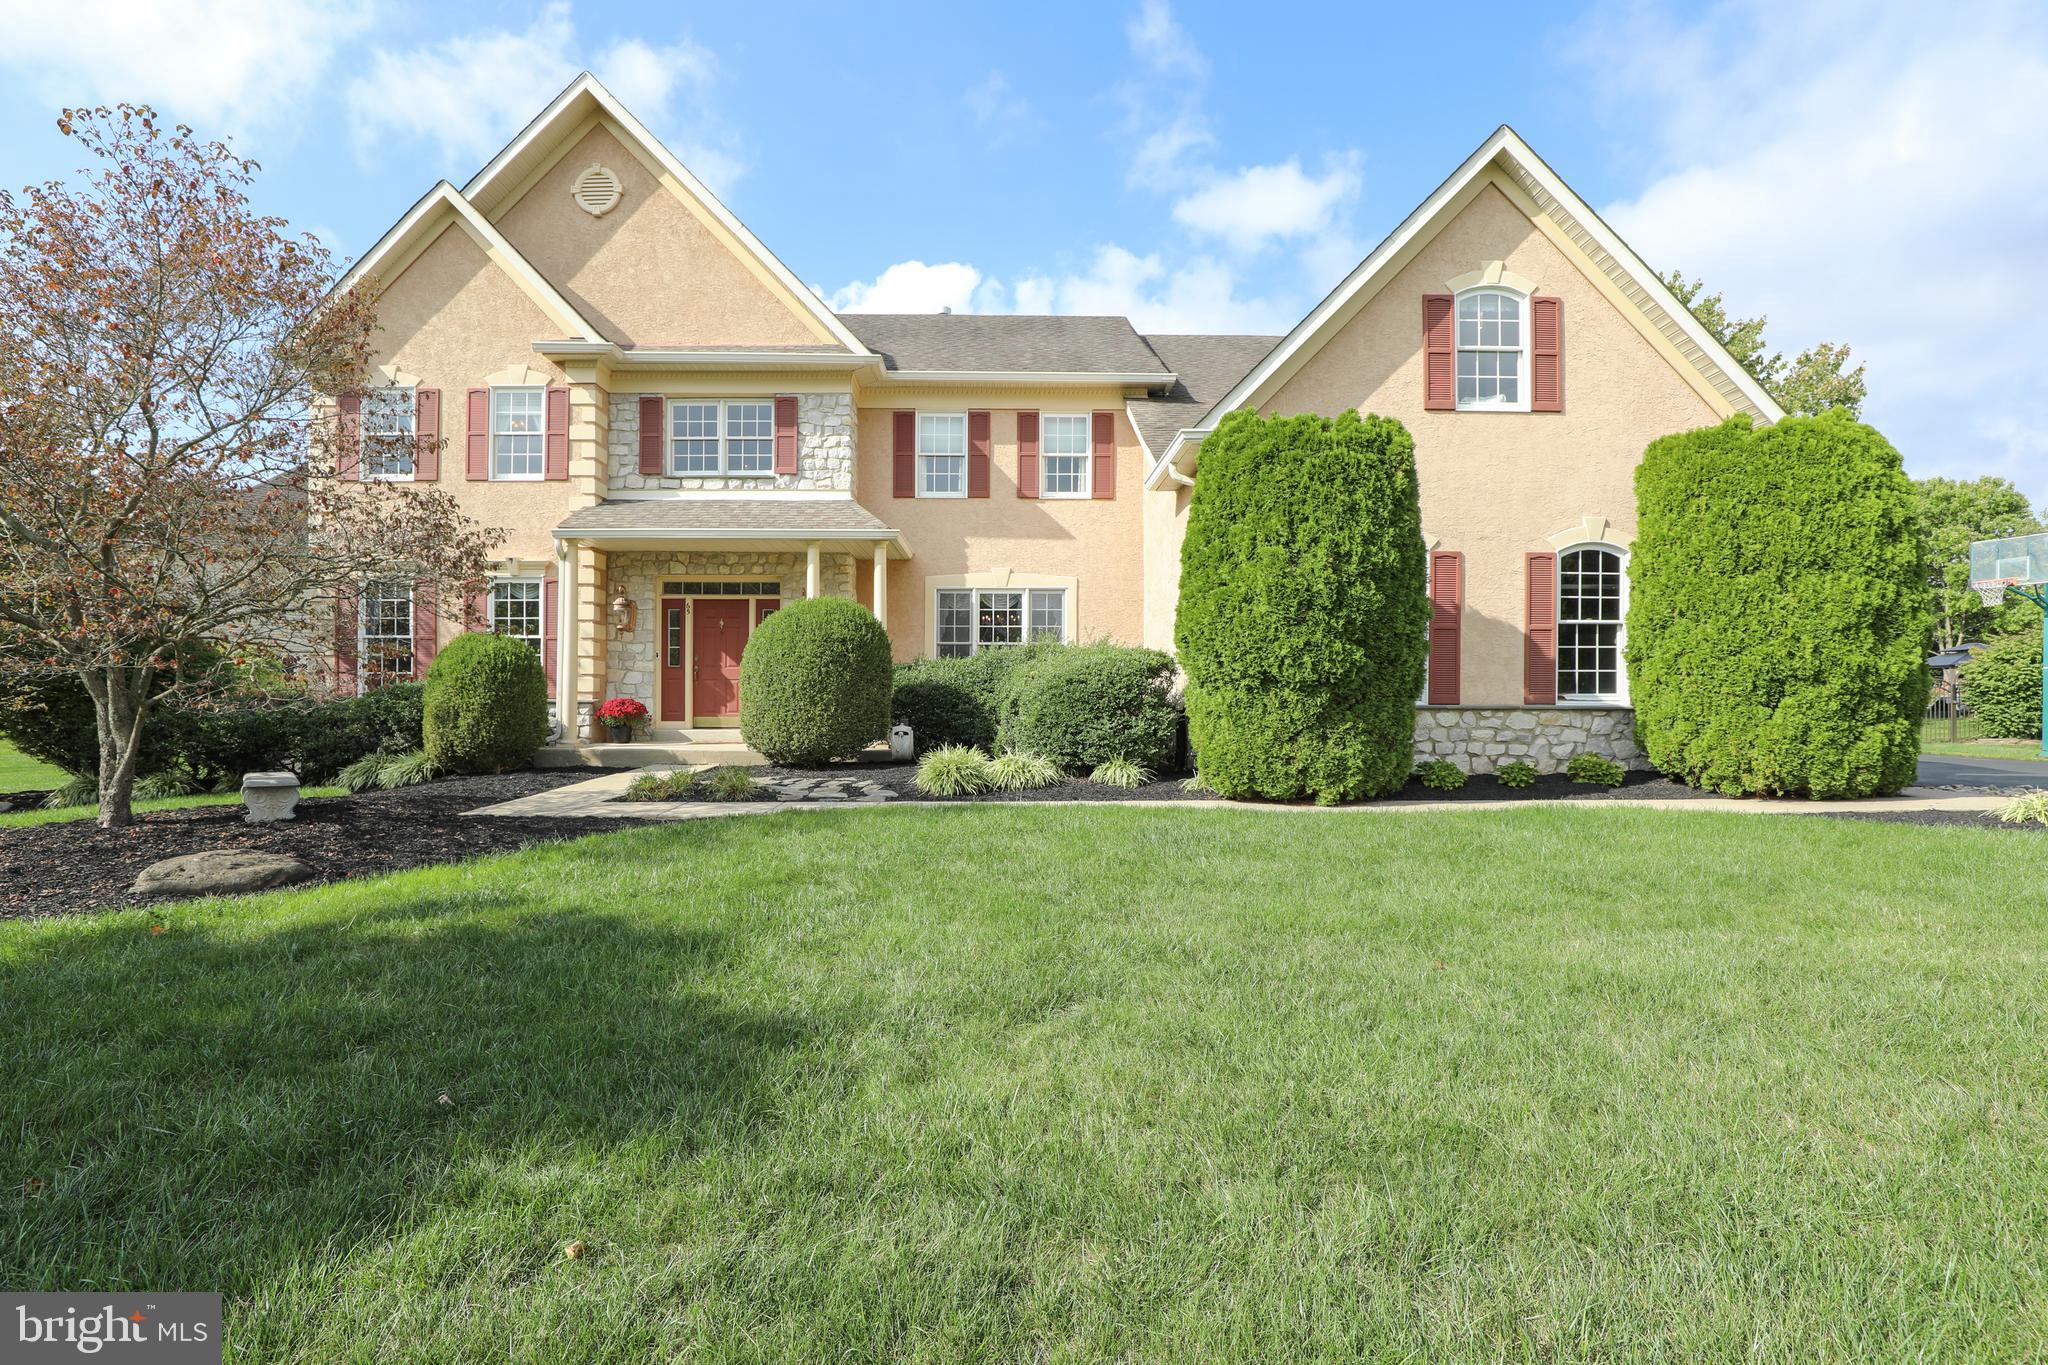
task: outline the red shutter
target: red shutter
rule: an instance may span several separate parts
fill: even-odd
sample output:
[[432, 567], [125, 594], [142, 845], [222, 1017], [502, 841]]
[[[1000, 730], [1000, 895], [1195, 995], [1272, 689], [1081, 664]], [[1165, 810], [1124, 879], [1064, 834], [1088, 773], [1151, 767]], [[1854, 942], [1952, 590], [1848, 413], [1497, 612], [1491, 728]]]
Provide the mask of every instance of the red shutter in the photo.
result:
[[559, 580], [551, 573], [544, 581], [542, 587], [542, 659], [548, 694], [553, 697], [556, 692], [558, 623], [559, 615]]
[[900, 498], [914, 497], [916, 490], [915, 444], [916, 436], [916, 413], [909, 410], [898, 410], [893, 413], [893, 451], [892, 455], [893, 495]]
[[1425, 380], [1424, 409], [1429, 410], [1453, 410], [1456, 406], [1455, 370], [1455, 296], [1444, 294], [1428, 294], [1423, 297], [1423, 340]]
[[344, 394], [337, 399], [337, 475], [340, 480], [353, 481], [360, 479], [359, 465], [361, 440], [360, 419], [361, 396], [357, 394]]
[[1553, 552], [1527, 553], [1526, 560], [1525, 658], [1525, 702], [1529, 704], [1554, 705], [1557, 695], [1557, 555]]
[[1460, 700], [1461, 639], [1463, 586], [1463, 553], [1455, 551], [1431, 551], [1430, 556], [1430, 586], [1431, 616], [1429, 638], [1427, 702], [1432, 705], [1458, 705]]
[[655, 395], [644, 395], [638, 401], [639, 428], [638, 437], [638, 472], [642, 475], [661, 475], [664, 471], [664, 399]]
[[1017, 416], [1018, 464], [1017, 491], [1020, 498], [1037, 498], [1041, 492], [1040, 471], [1040, 417], [1036, 411], [1020, 411]]
[[486, 587], [469, 595], [466, 604], [464, 624], [465, 629], [481, 631], [491, 629], [490, 608], [490, 587]]
[[987, 411], [970, 411], [967, 415], [967, 496], [971, 498], [988, 498], [990, 494], [991, 413]]
[[569, 390], [565, 387], [548, 387], [545, 395], [544, 480], [561, 481], [568, 479]]
[[415, 435], [416, 441], [415, 468], [415, 481], [436, 482], [439, 478], [441, 407], [439, 389], [416, 389]]
[[796, 475], [798, 471], [799, 448], [798, 431], [798, 399], [792, 395], [776, 396], [774, 407], [774, 471], [776, 475]]
[[335, 687], [338, 694], [351, 695], [357, 691], [357, 653], [359, 618], [359, 600], [356, 592], [344, 590], [337, 595], [335, 629]]
[[1533, 411], [1563, 411], [1563, 384], [1561, 299], [1553, 296], [1533, 296], [1530, 301], [1531, 323], [1531, 407]]
[[467, 391], [466, 412], [466, 478], [470, 480], [487, 480], [490, 475], [489, 408], [489, 390], [485, 388], [472, 388]]
[[1096, 411], [1092, 419], [1092, 497], [1098, 499], [1113, 499], [1116, 494], [1116, 465], [1117, 461], [1115, 413], [1110, 411]]
[[423, 679], [437, 651], [438, 621], [433, 581], [421, 579], [414, 583], [412, 599], [413, 639], [413, 671], [415, 679]]

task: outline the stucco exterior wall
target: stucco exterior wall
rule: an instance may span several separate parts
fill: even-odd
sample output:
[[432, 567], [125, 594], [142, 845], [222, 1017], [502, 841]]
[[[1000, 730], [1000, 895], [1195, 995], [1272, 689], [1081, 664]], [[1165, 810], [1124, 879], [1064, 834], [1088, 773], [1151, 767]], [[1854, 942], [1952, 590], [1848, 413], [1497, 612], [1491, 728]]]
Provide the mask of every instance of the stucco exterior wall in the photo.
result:
[[1144, 493], [1143, 533], [1144, 537], [1143, 566], [1144, 590], [1142, 643], [1151, 648], [1173, 651], [1182, 546], [1185, 538], [1190, 489], [1170, 482], [1165, 488]]
[[[1462, 702], [1468, 707], [1522, 704], [1524, 553], [1552, 549], [1549, 536], [1598, 516], [1611, 522], [1610, 538], [1626, 544], [1636, 532], [1632, 474], [1649, 440], [1714, 422], [1719, 416], [1644, 337], [1499, 188], [1486, 187], [1263, 406], [1284, 413], [1311, 411], [1332, 415], [1351, 407], [1398, 417], [1415, 436], [1424, 530], [1442, 548], [1465, 552], [1468, 585], [1463, 617]], [[1479, 413], [1423, 410], [1421, 297], [1447, 291], [1447, 281], [1494, 260], [1563, 301], [1565, 389], [1562, 413]]]

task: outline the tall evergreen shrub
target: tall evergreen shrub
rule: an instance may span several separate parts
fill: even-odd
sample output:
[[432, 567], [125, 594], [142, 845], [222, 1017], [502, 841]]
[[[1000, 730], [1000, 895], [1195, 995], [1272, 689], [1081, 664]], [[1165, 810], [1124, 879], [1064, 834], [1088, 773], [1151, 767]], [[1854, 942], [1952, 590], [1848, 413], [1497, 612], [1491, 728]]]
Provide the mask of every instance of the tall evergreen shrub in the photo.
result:
[[2037, 738], [2041, 737], [2043, 680], [2041, 669], [2042, 628], [2038, 620], [2031, 629], [1991, 640], [1985, 651], [1962, 665], [1963, 699], [1983, 725], [1986, 735], [2002, 738]]

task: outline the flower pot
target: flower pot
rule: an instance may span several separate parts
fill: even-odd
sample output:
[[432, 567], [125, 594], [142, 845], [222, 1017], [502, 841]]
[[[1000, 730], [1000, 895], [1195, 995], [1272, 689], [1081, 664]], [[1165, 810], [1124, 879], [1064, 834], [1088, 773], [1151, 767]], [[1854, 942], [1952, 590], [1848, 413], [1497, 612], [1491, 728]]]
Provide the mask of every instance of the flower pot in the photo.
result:
[[606, 727], [611, 742], [617, 744], [624, 744], [630, 742], [632, 734], [632, 727], [623, 725], [611, 725]]

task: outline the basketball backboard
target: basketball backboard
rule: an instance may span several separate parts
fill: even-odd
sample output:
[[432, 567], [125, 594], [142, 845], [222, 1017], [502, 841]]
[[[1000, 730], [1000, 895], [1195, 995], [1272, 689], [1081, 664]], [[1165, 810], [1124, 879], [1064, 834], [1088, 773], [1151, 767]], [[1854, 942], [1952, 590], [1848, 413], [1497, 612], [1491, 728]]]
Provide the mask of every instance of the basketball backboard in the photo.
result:
[[1972, 542], [1970, 549], [1970, 584], [1989, 607], [2000, 605], [2008, 586], [2037, 587], [2048, 583], [2048, 533]]

